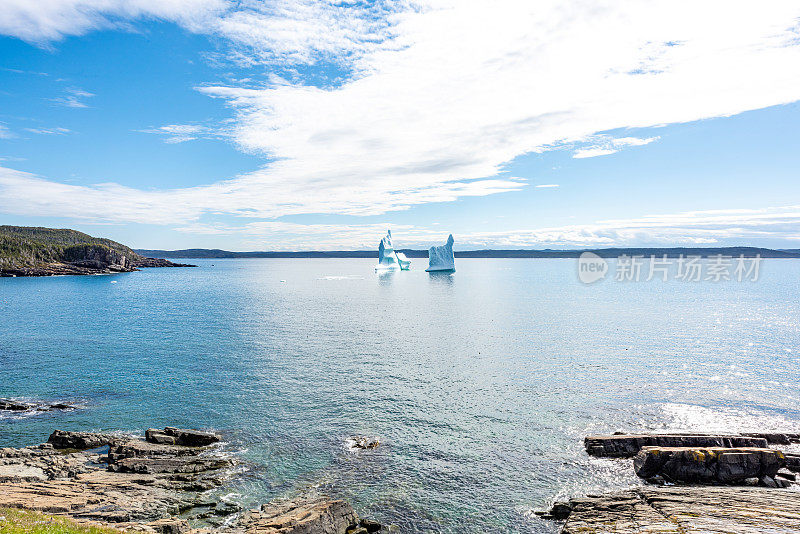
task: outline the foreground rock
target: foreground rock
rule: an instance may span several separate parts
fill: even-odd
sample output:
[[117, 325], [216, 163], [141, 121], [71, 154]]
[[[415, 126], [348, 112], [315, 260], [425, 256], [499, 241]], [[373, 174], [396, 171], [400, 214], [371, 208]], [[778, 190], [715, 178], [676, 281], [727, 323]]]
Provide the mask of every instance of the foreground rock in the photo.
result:
[[602, 496], [574, 499], [567, 503], [561, 503], [562, 514], [566, 519], [562, 534], [590, 533], [619, 534], [649, 533], [676, 534], [725, 533], [752, 534], [768, 532], [800, 532], [800, 492], [762, 488], [711, 486], [674, 486], [670, 487], [644, 487]]
[[767, 448], [733, 448], [711, 447], [704, 448], [682, 447], [645, 447], [634, 457], [634, 470], [639, 477], [649, 479], [656, 477], [669, 482], [696, 483], [742, 484], [749, 479], [773, 479], [777, 473], [786, 464], [784, 454], [780, 451]]
[[371, 520], [360, 519], [352, 507], [344, 501], [321, 497], [285, 502], [275, 502], [263, 505], [258, 509], [249, 511], [243, 518], [241, 523], [247, 534], [366, 534], [389, 531], [380, 524]]
[[[123, 525], [131, 522], [142, 523], [161, 522], [150, 526], [151, 530], [174, 533], [183, 523], [175, 523], [174, 516], [198, 509], [207, 517], [219, 509], [219, 516], [231, 513], [230, 505], [209, 500], [200, 493], [223, 484], [233, 463], [213, 448], [155, 444], [138, 439], [122, 438], [108, 434], [54, 431], [48, 444], [18, 449], [0, 449], [0, 507], [22, 508], [65, 515], [81, 520], [92, 520]], [[97, 448], [109, 446], [108, 455]]]
[[796, 434], [757, 434], [735, 435], [685, 434], [616, 434], [612, 435], [589, 436], [584, 439], [584, 443], [586, 450], [589, 455], [601, 457], [633, 457], [644, 447], [725, 447], [729, 448], [752, 447], [765, 448], [771, 443], [788, 443], [792, 436], [795, 442], [800, 436]]

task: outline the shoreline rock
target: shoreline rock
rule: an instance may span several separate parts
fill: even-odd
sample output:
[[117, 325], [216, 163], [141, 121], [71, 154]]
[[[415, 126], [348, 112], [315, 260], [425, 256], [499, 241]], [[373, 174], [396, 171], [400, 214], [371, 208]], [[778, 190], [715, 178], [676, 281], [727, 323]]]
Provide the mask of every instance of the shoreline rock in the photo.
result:
[[762, 488], [719, 486], [673, 486], [669, 487], [645, 487], [571, 500], [567, 503], [560, 503], [562, 519], [566, 520], [561, 532], [565, 534], [589, 533], [618, 534], [637, 534], [657, 532], [661, 534], [696, 534], [714, 532], [734, 532], [740, 534], [753, 534], [765, 532], [800, 532], [800, 493], [790, 491]]
[[[53, 432], [48, 443], [32, 447], [0, 449], [0, 507], [14, 507], [70, 516], [75, 519], [117, 524], [163, 522], [151, 527], [157, 532], [175, 532], [174, 516], [200, 507], [212, 516], [218, 507], [221, 515], [230, 515], [230, 504], [219, 505], [200, 494], [223, 484], [235, 463], [232, 459], [222, 456], [216, 448], [152, 444], [141, 439], [124, 438], [110, 434], [58, 431]], [[108, 453], [97, 449], [108, 446]]]
[[755, 478], [761, 480], [766, 477], [773, 479], [780, 468], [785, 466], [785, 457], [781, 451], [767, 448], [734, 448], [712, 447], [703, 448], [685, 447], [645, 447], [633, 458], [634, 470], [640, 478], [649, 479], [657, 477], [670, 482], [693, 483], [743, 484], [746, 480]]
[[359, 518], [353, 507], [343, 500], [333, 500], [323, 496], [314, 498], [300, 498], [289, 501], [274, 501], [263, 505], [259, 508], [248, 511], [244, 516], [241, 522], [246, 534], [368, 534], [389, 532], [389, 529], [374, 521]]
[[[217, 445], [222, 438], [217, 434], [196, 430], [167, 427], [162, 430], [148, 429], [145, 439], [119, 436], [114, 434], [55, 430], [47, 443], [29, 447], [0, 449], [0, 507], [20, 508], [69, 517], [78, 521], [155, 534], [173, 534], [222, 532], [256, 534], [374, 534], [394, 531], [377, 522], [359, 517], [349, 503], [322, 496], [305, 496], [292, 500], [274, 501], [236, 517], [231, 515], [241, 511], [238, 506], [206, 493], [225, 484], [237, 462], [221, 453]], [[187, 519], [224, 527], [193, 530]]]
[[[587, 436], [584, 440], [584, 445], [587, 453], [591, 456], [602, 457], [621, 458], [634, 457], [643, 447], [725, 447], [729, 448], [746, 447], [766, 448], [771, 443], [784, 443], [778, 439], [784, 439], [788, 442], [791, 436], [795, 436], [795, 442], [800, 439], [800, 434], [747, 434], [735, 435], [713, 434], [684, 434], [672, 433], [670, 434], [620, 434]], [[777, 440], [771, 442], [770, 438]]]
[[45, 263], [34, 266], [6, 267], [0, 268], [0, 277], [38, 277], [72, 275], [93, 275], [112, 274], [138, 271], [142, 268], [187, 267], [196, 267], [196, 265], [189, 264], [173, 263], [166, 259], [148, 258], [142, 258], [134, 261], [118, 263], [95, 259], [86, 259], [69, 262], [59, 262]]

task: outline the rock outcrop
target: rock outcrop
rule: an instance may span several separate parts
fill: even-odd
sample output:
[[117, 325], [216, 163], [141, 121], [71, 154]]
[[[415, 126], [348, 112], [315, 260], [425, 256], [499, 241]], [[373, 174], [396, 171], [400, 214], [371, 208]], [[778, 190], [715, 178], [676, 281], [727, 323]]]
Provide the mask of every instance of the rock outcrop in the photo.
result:
[[181, 429], [173, 427], [167, 427], [162, 430], [152, 429], [145, 430], [146, 441], [152, 443], [196, 447], [207, 446], [216, 443], [220, 441], [220, 436], [213, 433], [187, 429]]
[[734, 435], [690, 434], [616, 434], [612, 435], [589, 436], [584, 439], [584, 445], [589, 455], [601, 457], [633, 457], [644, 447], [652, 446], [665, 447], [727, 447], [731, 448], [746, 447], [767, 447], [770, 442], [767, 436], [774, 436], [777, 440], [779, 435], [787, 439], [790, 434], [756, 434]]
[[[13, 507], [67, 515], [77, 519], [116, 523], [164, 521], [152, 527], [157, 532], [174, 532], [182, 523], [174, 523], [176, 515], [197, 509], [206, 517], [213, 516], [218, 509], [220, 517], [231, 513], [230, 505], [211, 501], [200, 494], [222, 484], [234, 462], [214, 448], [156, 444], [142, 440], [95, 433], [55, 431], [46, 444], [18, 449], [0, 449], [0, 507]], [[96, 448], [109, 445], [108, 455]]]
[[246, 513], [241, 522], [247, 534], [367, 534], [389, 531], [376, 522], [359, 518], [355, 511], [347, 502], [340, 500], [332, 500], [325, 497], [318, 497], [288, 501], [278, 501], [269, 503]]
[[785, 465], [785, 457], [781, 451], [767, 448], [679, 447], [645, 447], [633, 458], [634, 470], [639, 477], [646, 479], [657, 477], [670, 482], [697, 483], [743, 484], [748, 479], [757, 479], [774, 478], [779, 469]]
[[55, 449], [75, 449], [80, 450], [93, 449], [109, 445], [122, 438], [110, 434], [54, 430], [48, 439], [48, 443]]
[[356, 436], [349, 438], [348, 443], [351, 449], [375, 449], [380, 445], [380, 441], [376, 438], [372, 438], [364, 436]]
[[672, 534], [700, 534], [717, 533], [762, 534], [766, 532], [800, 532], [800, 493], [791, 491], [749, 487], [705, 486], [673, 486], [669, 487], [645, 487], [599, 496], [576, 499], [560, 504], [565, 522], [562, 534], [638, 534], [649, 533]]
[[106, 274], [135, 271], [142, 267], [186, 267], [191, 265], [173, 263], [164, 259], [147, 258], [135, 253], [132, 249], [109, 239], [96, 238], [74, 230], [31, 227], [0, 226], [0, 276], [8, 277], [25, 276], [80, 275]]
[[72, 410], [78, 408], [74, 405], [65, 403], [49, 403], [16, 401], [8, 399], [0, 399], [0, 410], [21, 412], [34, 411]]

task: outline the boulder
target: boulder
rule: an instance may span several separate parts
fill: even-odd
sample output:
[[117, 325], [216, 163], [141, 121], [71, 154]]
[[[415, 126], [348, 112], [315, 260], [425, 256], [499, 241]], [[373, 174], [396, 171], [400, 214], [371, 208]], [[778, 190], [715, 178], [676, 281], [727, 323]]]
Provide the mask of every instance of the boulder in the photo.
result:
[[736, 435], [672, 434], [640, 434], [636, 435], [623, 434], [588, 436], [583, 440], [587, 453], [592, 456], [605, 457], [633, 457], [644, 447], [726, 447], [730, 448], [743, 447], [755, 447], [764, 448], [768, 446], [768, 440], [762, 435]]
[[78, 432], [55, 430], [49, 437], [48, 441], [55, 449], [77, 449], [79, 450], [92, 449], [112, 444], [119, 439], [113, 435], [100, 433]]
[[147, 443], [148, 442], [157, 444], [176, 445], [176, 440], [175, 436], [169, 435], [160, 430], [154, 429], [147, 429], [145, 433]]
[[786, 464], [786, 468], [791, 471], [796, 472], [800, 472], [800, 454], [785, 453]]
[[213, 433], [187, 429], [181, 429], [173, 427], [166, 427], [162, 431], [155, 429], [148, 429], [146, 432], [146, 440], [152, 443], [176, 445], [195, 447], [207, 446], [219, 442], [221, 438], [217, 435]]
[[371, 438], [363, 436], [355, 436], [350, 438], [351, 443], [351, 448], [360, 449], [372, 449], [376, 448], [380, 445], [380, 441], [376, 438]]
[[169, 518], [165, 518], [149, 523], [148, 526], [152, 527], [157, 534], [184, 534], [190, 531], [189, 523], [186, 520]]
[[785, 457], [781, 451], [766, 448], [682, 447], [645, 447], [634, 457], [634, 470], [639, 477], [647, 479], [659, 476], [670, 482], [699, 483], [743, 484], [746, 479], [756, 477], [762, 479], [766, 477], [773, 478], [781, 467], [785, 466]]

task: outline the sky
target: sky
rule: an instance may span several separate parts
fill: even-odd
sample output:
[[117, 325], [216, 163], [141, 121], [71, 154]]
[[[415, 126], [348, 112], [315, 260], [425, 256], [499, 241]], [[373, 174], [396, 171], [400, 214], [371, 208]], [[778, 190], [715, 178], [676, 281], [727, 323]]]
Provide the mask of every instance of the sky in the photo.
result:
[[65, 227], [116, 240], [138, 249], [220, 248], [230, 250], [330, 250], [375, 248], [388, 227], [398, 248], [424, 248], [455, 235], [456, 248], [571, 248], [625, 246], [757, 246], [800, 249], [800, 2], [788, 1], [609, 1], [323, 0], [0, 0], [0, 224]]

